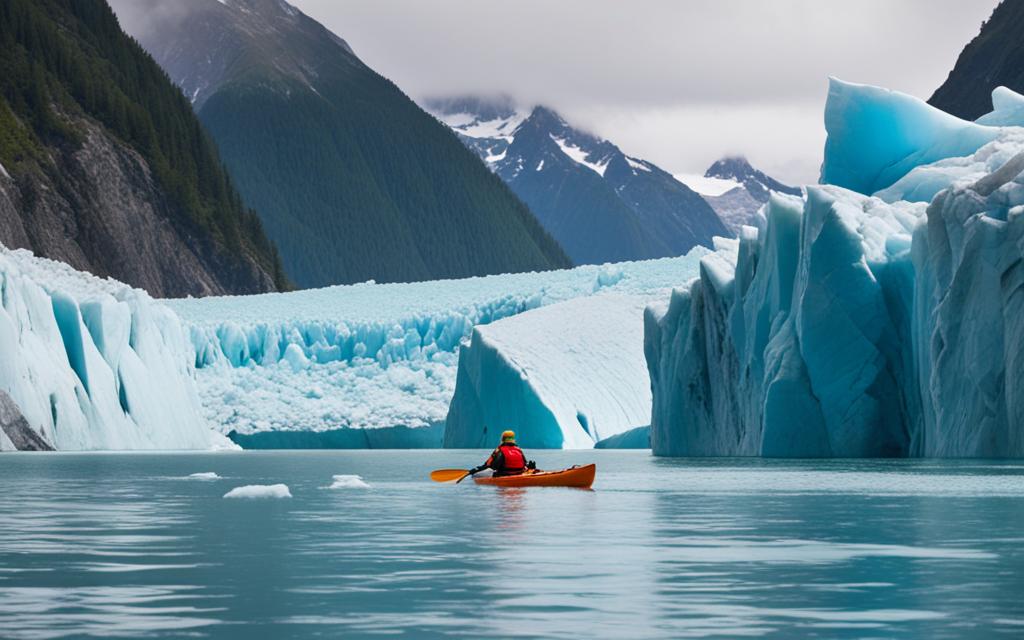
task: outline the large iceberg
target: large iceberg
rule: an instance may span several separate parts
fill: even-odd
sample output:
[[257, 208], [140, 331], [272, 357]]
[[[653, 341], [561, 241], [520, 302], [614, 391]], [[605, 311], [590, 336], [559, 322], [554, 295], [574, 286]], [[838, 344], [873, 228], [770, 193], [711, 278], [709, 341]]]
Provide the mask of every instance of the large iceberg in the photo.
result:
[[58, 262], [34, 257], [28, 251], [0, 249], [0, 449], [204, 449], [231, 444], [208, 427], [201, 411], [187, 354], [191, 352], [189, 341], [176, 315], [141, 291], [111, 280], [102, 280]]
[[1024, 168], [1024, 98], [997, 89], [995, 112], [974, 123], [960, 121], [904, 94], [832, 81], [825, 119], [829, 135], [822, 174], [823, 185], [808, 188], [803, 198], [775, 196], [767, 206], [765, 229], [745, 228], [735, 246], [703, 258], [699, 278], [645, 311], [645, 351], [653, 389], [651, 441], [657, 455], [873, 456], [1024, 456]]
[[650, 298], [642, 296], [602, 295], [567, 301], [474, 329], [470, 344], [461, 350], [456, 387], [447, 418], [444, 446], [470, 448], [493, 446], [503, 429], [516, 429], [520, 441], [531, 448], [591, 448], [598, 441], [650, 423], [651, 402], [650, 385], [643, 357], [643, 308]]

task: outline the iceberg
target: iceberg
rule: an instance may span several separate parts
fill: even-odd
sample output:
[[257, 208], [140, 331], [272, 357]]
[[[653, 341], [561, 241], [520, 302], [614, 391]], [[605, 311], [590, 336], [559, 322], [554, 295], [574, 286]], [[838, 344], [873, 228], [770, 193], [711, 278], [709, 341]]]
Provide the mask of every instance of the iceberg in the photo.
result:
[[830, 457], [891, 456], [1024, 456], [1024, 197], [1024, 132], [1013, 118], [1023, 100], [997, 89], [996, 110], [976, 123], [960, 121], [906, 95], [833, 80], [826, 109], [828, 134], [821, 185], [808, 188], [804, 197], [774, 196], [767, 207], [765, 229], [745, 228], [735, 245], [703, 258], [698, 277], [645, 311], [645, 353], [652, 384], [651, 446], [658, 455], [744, 455]]
[[58, 262], [35, 257], [25, 250], [13, 251], [0, 247], [0, 390], [3, 435], [0, 439], [0, 449], [110, 450], [125, 449], [208, 449], [225, 445], [225, 438], [209, 428], [201, 409], [188, 356], [191, 351], [189, 339], [175, 313], [146, 294], [116, 281], [99, 279]]
[[649, 424], [651, 404], [650, 385], [643, 357], [643, 309], [649, 297], [608, 294], [572, 300], [545, 307], [474, 329], [470, 344], [461, 350], [455, 392], [448, 414], [444, 441], [445, 447], [478, 448], [493, 446], [503, 429], [515, 429], [520, 443], [529, 448], [590, 448], [600, 440]]
[[831, 77], [825, 115], [827, 138], [820, 183], [840, 186], [867, 195], [888, 187], [915, 167], [933, 163], [946, 158], [968, 156], [999, 136], [999, 129], [968, 122], [929, 106], [918, 98], [900, 92], [864, 85], [852, 84]]

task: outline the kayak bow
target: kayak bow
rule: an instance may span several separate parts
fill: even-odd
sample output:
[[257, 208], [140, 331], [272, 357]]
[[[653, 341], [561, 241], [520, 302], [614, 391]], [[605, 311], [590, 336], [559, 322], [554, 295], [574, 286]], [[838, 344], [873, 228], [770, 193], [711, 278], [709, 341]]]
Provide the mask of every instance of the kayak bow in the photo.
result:
[[582, 466], [575, 466], [559, 471], [529, 471], [519, 475], [493, 477], [473, 477], [476, 483], [482, 485], [490, 485], [506, 487], [522, 487], [537, 486], [560, 487], [589, 488], [593, 483], [596, 472], [596, 463]]

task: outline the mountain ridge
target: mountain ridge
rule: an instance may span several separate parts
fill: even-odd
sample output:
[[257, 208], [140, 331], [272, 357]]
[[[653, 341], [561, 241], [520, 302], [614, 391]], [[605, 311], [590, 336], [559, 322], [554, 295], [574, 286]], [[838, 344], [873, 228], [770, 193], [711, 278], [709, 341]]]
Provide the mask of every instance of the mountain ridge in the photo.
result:
[[726, 235], [726, 230], [711, 207], [700, 196], [654, 164], [625, 154], [614, 143], [571, 125], [552, 108], [538, 104], [524, 110], [507, 96], [493, 100], [478, 96], [424, 99], [424, 107], [442, 121], [527, 203], [539, 219], [578, 264], [656, 258], [683, 254], [698, 245], [711, 246], [713, 235]]
[[[158, 30], [134, 29], [140, 41], [195, 100], [197, 114], [215, 140], [246, 202], [259, 211], [269, 235], [278, 243], [286, 268], [299, 285], [309, 287], [365, 281], [414, 281], [567, 267], [572, 263], [527, 207], [458, 142], [451, 132], [412, 102], [400, 89], [359, 60], [345, 41], [283, 0], [184, 0], [179, 20]], [[166, 6], [166, 0], [118, 0], [117, 6]]]
[[1024, 30], [1024, 3], [1003, 0], [993, 11], [989, 19], [982, 23], [978, 35], [963, 48], [954, 66], [943, 83], [928, 100], [929, 104], [963, 119], [974, 120], [992, 110], [991, 93], [997, 86], [1005, 86], [1019, 93], [1024, 93], [1024, 45], [1019, 37]]

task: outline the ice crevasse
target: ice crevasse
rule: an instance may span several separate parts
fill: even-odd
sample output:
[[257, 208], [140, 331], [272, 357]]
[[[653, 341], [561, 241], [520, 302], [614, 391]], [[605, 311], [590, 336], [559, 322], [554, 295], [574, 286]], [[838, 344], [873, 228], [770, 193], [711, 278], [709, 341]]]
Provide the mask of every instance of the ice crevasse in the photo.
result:
[[206, 449], [232, 445], [209, 427], [203, 417], [187, 356], [192, 349], [177, 315], [142, 292], [112, 280], [103, 280], [75, 270], [65, 264], [35, 257], [27, 251], [0, 250], [0, 449]]
[[764, 229], [745, 228], [734, 244], [702, 259], [698, 278], [646, 310], [644, 346], [653, 395], [651, 438], [655, 453], [662, 455], [873, 456], [1024, 456], [1024, 128], [1024, 98], [1002, 88], [993, 95], [995, 110], [974, 123], [959, 120], [898, 92], [832, 80], [826, 110], [827, 141], [821, 185], [808, 187], [803, 198], [774, 196], [767, 206]]

